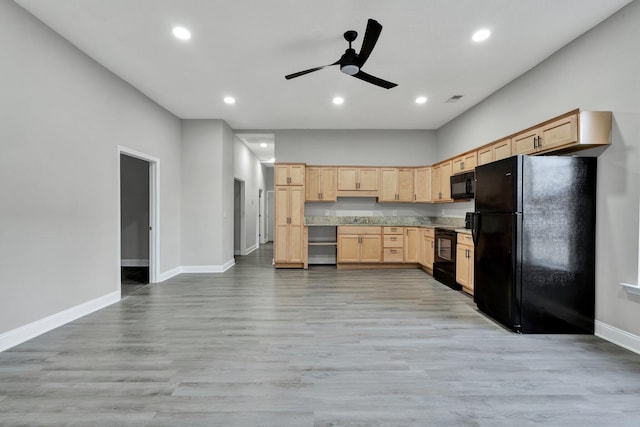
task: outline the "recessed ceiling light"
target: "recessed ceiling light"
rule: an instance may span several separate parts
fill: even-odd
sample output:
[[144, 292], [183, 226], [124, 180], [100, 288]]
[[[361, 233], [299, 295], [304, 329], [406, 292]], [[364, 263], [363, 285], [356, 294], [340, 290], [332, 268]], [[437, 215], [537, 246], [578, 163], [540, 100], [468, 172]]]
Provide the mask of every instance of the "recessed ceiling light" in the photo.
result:
[[260, 144], [261, 147], [266, 148], [268, 146], [267, 143], [264, 142]]
[[231, 97], [232, 96], [228, 96], [224, 98], [224, 102], [228, 104], [234, 104], [236, 102], [235, 98]]
[[416, 98], [415, 101], [417, 104], [423, 104], [427, 102], [427, 97], [423, 96], [420, 96]]
[[174, 27], [172, 31], [174, 36], [179, 39], [185, 41], [190, 39], [191, 37], [191, 32], [187, 29], [183, 27]]
[[338, 96], [333, 98], [333, 103], [336, 105], [340, 105], [344, 103], [344, 98]]
[[480, 29], [473, 34], [472, 39], [475, 42], [481, 42], [487, 40], [490, 36], [491, 33], [489, 29]]

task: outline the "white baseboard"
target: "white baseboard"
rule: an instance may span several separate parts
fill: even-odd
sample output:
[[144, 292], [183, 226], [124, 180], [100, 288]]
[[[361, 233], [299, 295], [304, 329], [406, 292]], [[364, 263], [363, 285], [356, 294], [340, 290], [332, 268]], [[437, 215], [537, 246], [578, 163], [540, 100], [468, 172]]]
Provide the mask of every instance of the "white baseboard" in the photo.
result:
[[157, 279], [157, 283], [161, 283], [162, 282], [170, 279], [182, 273], [182, 268], [183, 267], [180, 266], [173, 268], [162, 273], [160, 273]]
[[62, 311], [4, 333], [0, 335], [0, 352], [18, 345], [58, 327], [94, 312], [98, 310], [120, 301], [121, 297], [120, 290], [113, 292]]
[[163, 282], [183, 273], [222, 273], [226, 271], [235, 265], [235, 259], [232, 259], [228, 261], [221, 265], [190, 266], [179, 266], [164, 272], [159, 275], [157, 283]]
[[182, 273], [222, 273], [226, 271], [235, 265], [235, 259], [233, 258], [221, 265], [212, 265], [190, 266], [181, 266]]
[[246, 248], [245, 253], [245, 255], [247, 255], [251, 253], [259, 248], [259, 244], [256, 244], [248, 248]]
[[597, 320], [595, 322], [595, 335], [640, 355], [640, 336], [635, 335]]
[[148, 267], [149, 265], [149, 259], [122, 259], [121, 262], [121, 266], [124, 267]]

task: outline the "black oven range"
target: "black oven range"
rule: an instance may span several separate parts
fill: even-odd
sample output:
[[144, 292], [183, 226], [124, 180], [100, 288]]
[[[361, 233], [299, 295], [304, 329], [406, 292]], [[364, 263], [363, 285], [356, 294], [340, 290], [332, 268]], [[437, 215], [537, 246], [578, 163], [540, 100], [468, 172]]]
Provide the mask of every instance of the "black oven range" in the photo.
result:
[[435, 247], [433, 273], [433, 277], [440, 282], [454, 289], [458, 290], [462, 287], [456, 283], [455, 275], [456, 259], [456, 246], [457, 240], [455, 231], [451, 229], [435, 227]]

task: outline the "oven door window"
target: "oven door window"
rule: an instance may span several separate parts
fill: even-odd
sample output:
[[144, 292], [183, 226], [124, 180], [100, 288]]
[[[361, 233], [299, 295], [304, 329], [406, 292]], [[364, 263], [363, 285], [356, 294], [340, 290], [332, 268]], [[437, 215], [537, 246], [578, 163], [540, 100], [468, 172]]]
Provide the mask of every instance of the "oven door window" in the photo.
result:
[[452, 240], [449, 238], [437, 237], [437, 257], [442, 260], [446, 262], [453, 261], [453, 253]]

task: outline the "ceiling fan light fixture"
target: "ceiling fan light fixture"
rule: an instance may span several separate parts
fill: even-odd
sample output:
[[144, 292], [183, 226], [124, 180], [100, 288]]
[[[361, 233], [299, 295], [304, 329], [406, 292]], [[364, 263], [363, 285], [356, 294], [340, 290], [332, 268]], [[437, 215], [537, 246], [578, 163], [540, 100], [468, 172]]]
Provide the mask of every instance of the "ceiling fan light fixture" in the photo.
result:
[[353, 75], [357, 74], [360, 70], [360, 68], [356, 65], [350, 64], [346, 64], [348, 65], [341, 66], [340, 70], [344, 73], [348, 75]]

